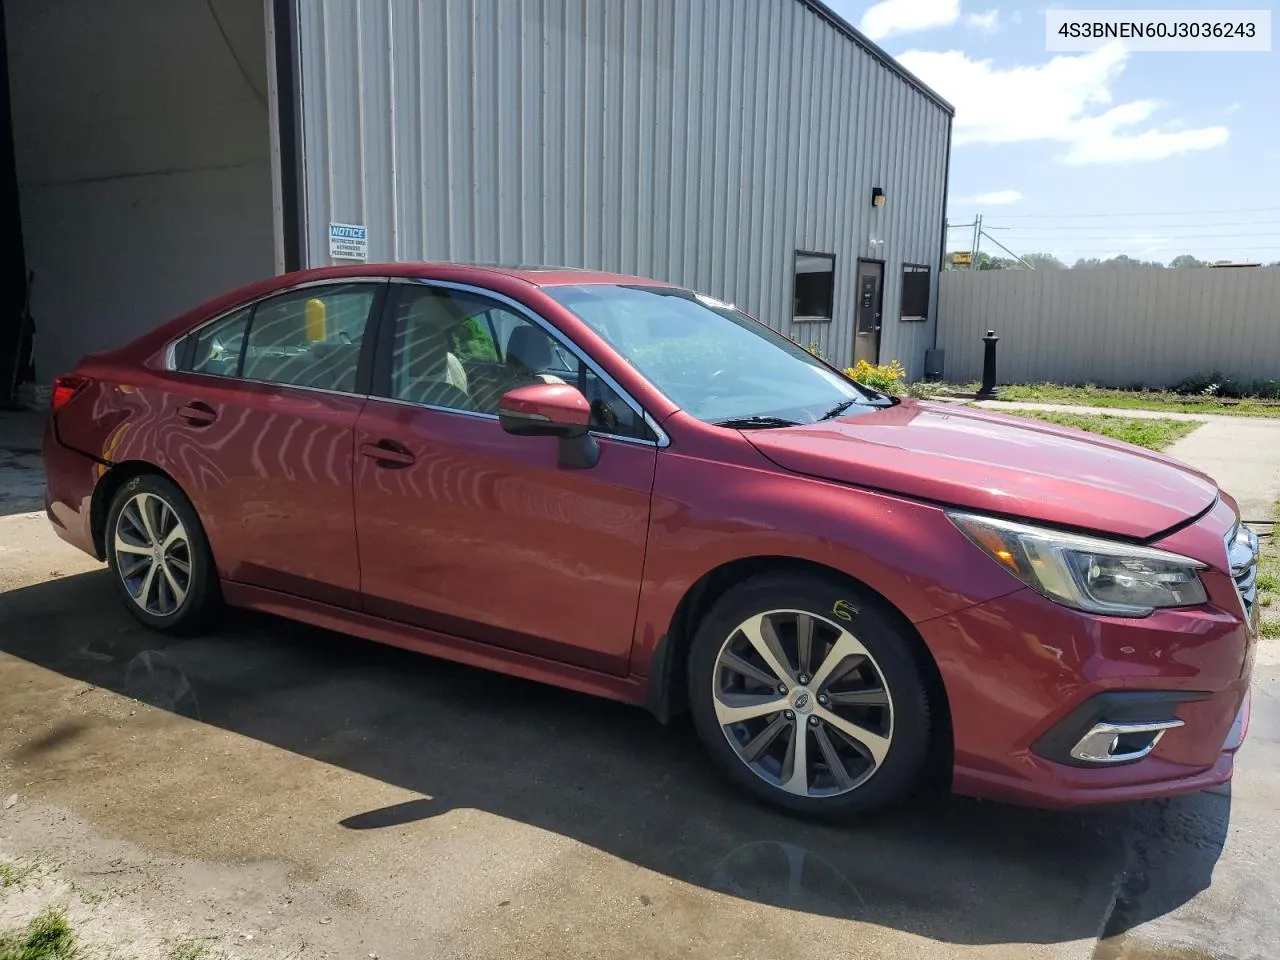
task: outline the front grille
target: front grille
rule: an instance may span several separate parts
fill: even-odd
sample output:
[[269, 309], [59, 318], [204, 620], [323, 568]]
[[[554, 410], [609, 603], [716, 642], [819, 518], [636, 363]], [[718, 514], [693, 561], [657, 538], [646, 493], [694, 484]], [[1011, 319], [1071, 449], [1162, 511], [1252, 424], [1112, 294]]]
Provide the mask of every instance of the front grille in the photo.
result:
[[1243, 604], [1247, 622], [1252, 626], [1256, 626], [1257, 570], [1260, 550], [1258, 536], [1243, 523], [1237, 523], [1236, 527], [1227, 535], [1226, 543], [1231, 575]]

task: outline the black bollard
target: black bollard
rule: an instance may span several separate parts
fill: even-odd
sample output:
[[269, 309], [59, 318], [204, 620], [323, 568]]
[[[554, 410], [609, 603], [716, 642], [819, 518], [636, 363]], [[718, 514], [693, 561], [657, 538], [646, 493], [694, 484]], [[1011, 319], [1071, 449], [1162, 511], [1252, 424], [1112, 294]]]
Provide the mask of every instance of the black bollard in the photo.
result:
[[976, 396], [982, 399], [990, 399], [997, 396], [996, 377], [996, 346], [1000, 338], [992, 330], [988, 330], [986, 336], [982, 338], [984, 345], [983, 379], [981, 387]]

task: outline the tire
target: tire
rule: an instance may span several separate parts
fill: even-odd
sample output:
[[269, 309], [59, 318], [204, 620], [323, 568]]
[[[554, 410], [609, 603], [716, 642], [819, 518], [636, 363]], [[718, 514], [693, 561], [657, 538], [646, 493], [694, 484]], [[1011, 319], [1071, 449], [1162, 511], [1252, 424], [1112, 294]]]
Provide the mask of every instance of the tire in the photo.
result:
[[[880, 600], [836, 579], [782, 573], [760, 575], [733, 587], [716, 602], [697, 627], [688, 656], [689, 703], [697, 732], [715, 764], [736, 784], [773, 805], [808, 816], [844, 820], [903, 801], [923, 783], [930, 754], [932, 713], [923, 650], [884, 609]], [[809, 635], [808, 675], [801, 672], [802, 636]], [[779, 670], [789, 673], [780, 685], [766, 686]], [[797, 779], [801, 749], [806, 760], [803, 780]], [[762, 653], [762, 646], [774, 655], [771, 663]], [[803, 747], [794, 733], [804, 730]]]
[[211, 624], [221, 604], [217, 574], [202, 524], [193, 506], [177, 486], [165, 477], [148, 474], [132, 477], [116, 492], [109, 511], [104, 539], [108, 564], [117, 590], [129, 611], [145, 626], [158, 631], [179, 634], [193, 633]]

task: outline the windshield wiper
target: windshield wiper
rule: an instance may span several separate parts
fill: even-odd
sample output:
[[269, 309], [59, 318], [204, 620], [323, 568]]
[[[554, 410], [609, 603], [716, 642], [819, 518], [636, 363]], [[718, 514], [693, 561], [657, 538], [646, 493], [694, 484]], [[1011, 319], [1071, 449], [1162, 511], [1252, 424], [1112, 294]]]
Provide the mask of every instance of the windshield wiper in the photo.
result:
[[745, 416], [714, 421], [713, 425], [741, 429], [760, 429], [799, 426], [800, 422], [773, 416]]
[[854, 399], [850, 399], [838, 403], [818, 418], [818, 421], [823, 421], [835, 418], [843, 413], [852, 406], [861, 402], [865, 402]]

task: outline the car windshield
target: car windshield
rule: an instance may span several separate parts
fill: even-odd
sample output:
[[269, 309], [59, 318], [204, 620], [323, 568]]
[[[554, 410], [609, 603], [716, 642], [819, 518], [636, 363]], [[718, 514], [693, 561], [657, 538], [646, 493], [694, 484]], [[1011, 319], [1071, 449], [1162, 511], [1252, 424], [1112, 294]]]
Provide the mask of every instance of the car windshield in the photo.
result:
[[789, 340], [728, 305], [685, 289], [655, 286], [590, 284], [547, 288], [545, 292], [579, 317], [675, 404], [698, 419], [720, 425], [747, 428], [781, 427], [865, 412], [897, 401], [862, 389]]

